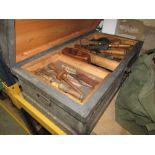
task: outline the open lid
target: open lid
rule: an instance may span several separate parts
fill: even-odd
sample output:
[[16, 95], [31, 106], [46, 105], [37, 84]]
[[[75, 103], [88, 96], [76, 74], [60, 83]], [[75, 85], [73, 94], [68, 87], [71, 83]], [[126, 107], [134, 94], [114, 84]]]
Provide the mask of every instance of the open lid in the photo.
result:
[[96, 20], [92, 19], [90, 20], [84, 19], [86, 20], [80, 19], [76, 20], [78, 19], [61, 20], [55, 19], [45, 20], [41, 19], [43, 20], [16, 20], [14, 21], [15, 31], [15, 40], [16, 48], [15, 47], [16, 54], [16, 62], [18, 62], [30, 57], [47, 49], [54, 46], [62, 43], [66, 41], [79, 36], [84, 33], [88, 32], [96, 28], [96, 27], [99, 23], [100, 20]]

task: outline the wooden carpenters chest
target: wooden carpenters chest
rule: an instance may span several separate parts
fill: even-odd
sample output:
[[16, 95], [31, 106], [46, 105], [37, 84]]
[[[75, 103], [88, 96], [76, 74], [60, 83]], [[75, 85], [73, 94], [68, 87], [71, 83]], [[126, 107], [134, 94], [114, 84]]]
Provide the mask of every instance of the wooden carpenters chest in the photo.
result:
[[[69, 134], [89, 134], [92, 130], [108, 105], [110, 101], [124, 80], [130, 67], [137, 57], [144, 42], [101, 33], [95, 30], [100, 21], [101, 20], [0, 20], [0, 43], [4, 60], [18, 80], [22, 88], [23, 96], [46, 116], [57, 124]], [[108, 49], [93, 49], [102, 47], [100, 41], [104, 42], [104, 46]], [[117, 45], [125, 45], [118, 48]], [[119, 54], [120, 51], [124, 53]], [[125, 47], [127, 44], [128, 48]]]

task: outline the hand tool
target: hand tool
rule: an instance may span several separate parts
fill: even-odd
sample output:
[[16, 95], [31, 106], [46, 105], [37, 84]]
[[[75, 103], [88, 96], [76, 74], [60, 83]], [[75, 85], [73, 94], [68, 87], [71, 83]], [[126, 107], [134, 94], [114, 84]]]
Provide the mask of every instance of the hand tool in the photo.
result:
[[128, 44], [121, 44], [111, 43], [111, 41], [107, 38], [100, 38], [98, 39], [90, 39], [92, 40], [83, 39], [83, 41], [80, 41], [80, 45], [83, 47], [84, 47], [90, 50], [100, 51], [101, 50], [106, 50], [110, 48], [129, 48], [132, 46]]
[[125, 49], [113, 49], [103, 50], [97, 51], [89, 50], [85, 48], [80, 46], [81, 45], [75, 44], [75, 48], [77, 48], [87, 52], [98, 54], [96, 53], [107, 54], [108, 54], [112, 56], [113, 58], [122, 59], [124, 58], [127, 53], [127, 50]]
[[117, 59], [120, 60], [124, 59], [125, 56], [119, 55], [115, 55], [117, 54], [113, 55], [115, 54], [111, 55], [110, 54], [106, 56], [110, 57], [113, 61], [113, 59]]
[[50, 76], [49, 75], [43, 67], [42, 69], [40, 69], [36, 71], [35, 72], [34, 74], [41, 77], [46, 80], [47, 80], [51, 83], [55, 80]]
[[94, 64], [101, 67], [105, 68], [109, 70], [114, 71], [115, 69], [119, 64], [117, 61], [106, 59], [108, 58], [104, 58], [95, 54], [89, 52], [89, 50], [83, 49], [78, 49], [77, 47], [75, 48], [64, 48], [62, 51], [62, 53], [66, 55], [80, 60], [88, 63]]
[[107, 50], [100, 50], [99, 53], [106, 54], [116, 55], [125, 56], [127, 52], [127, 50], [125, 49], [109, 49]]
[[62, 66], [71, 76], [80, 81], [81, 84], [88, 87], [93, 87], [94, 88], [99, 82], [96, 80], [91, 78], [85, 74], [76, 70], [76, 69], [70, 67], [65, 65], [62, 65]]
[[82, 100], [84, 98], [83, 94], [80, 93], [76, 91], [70, 87], [69, 87], [65, 84], [61, 82], [62, 83], [55, 82], [54, 78], [52, 78], [47, 70], [48, 69], [43, 68], [42, 69], [35, 71], [35, 74], [46, 80], [50, 83], [58, 88], [64, 92], [69, 94], [75, 97], [80, 100]]
[[66, 85], [62, 83], [61, 82], [58, 86], [58, 88], [64, 92], [69, 94], [80, 100], [83, 100], [84, 96], [83, 94], [76, 91], [70, 87], [69, 87]]
[[[52, 63], [47, 66], [47, 67], [52, 70], [56, 73], [56, 78], [61, 81], [65, 81], [70, 87], [78, 93], [80, 94], [78, 95], [84, 97], [84, 96], [81, 90], [72, 83], [67, 77], [68, 73], [63, 69], [59, 69], [55, 66], [56, 65]], [[81, 100], [83, 99], [82, 97]]]

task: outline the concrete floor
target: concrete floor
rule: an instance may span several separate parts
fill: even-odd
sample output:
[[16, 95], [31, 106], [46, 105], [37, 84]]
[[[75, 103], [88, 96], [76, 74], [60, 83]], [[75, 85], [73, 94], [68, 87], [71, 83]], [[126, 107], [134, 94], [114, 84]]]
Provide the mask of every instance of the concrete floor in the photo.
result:
[[5, 111], [7, 110], [1, 107], [3, 106], [0, 106], [0, 135], [24, 135], [26, 134], [25, 129], [24, 131], [22, 127], [21, 129], [21, 127], [16, 121], [13, 117], [10, 117], [12, 116]]
[[101, 135], [125, 135], [129, 134], [126, 130], [121, 127], [115, 120], [115, 103], [117, 95], [115, 95], [115, 96], [104, 113], [98, 122], [96, 126], [92, 132], [92, 134]]

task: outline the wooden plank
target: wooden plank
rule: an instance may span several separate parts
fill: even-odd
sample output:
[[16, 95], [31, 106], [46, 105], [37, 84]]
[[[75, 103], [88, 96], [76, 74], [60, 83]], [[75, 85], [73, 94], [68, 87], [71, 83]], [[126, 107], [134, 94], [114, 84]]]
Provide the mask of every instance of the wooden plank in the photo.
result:
[[64, 42], [67, 40], [71, 39], [82, 34], [90, 31], [94, 29], [95, 29], [99, 22], [99, 20], [84, 20], [81, 19], [77, 20], [15, 20], [16, 44], [16, 58], [17, 62], [29, 57], [40, 52], [53, 46]]

